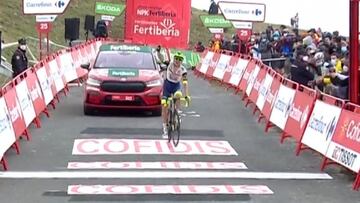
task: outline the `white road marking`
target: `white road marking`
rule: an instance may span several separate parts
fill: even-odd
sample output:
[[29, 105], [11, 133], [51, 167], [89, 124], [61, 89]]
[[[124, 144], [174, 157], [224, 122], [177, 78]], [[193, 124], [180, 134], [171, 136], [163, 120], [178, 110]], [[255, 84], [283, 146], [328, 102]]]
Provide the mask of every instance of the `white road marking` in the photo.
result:
[[226, 170], [227, 169], [247, 169], [246, 165], [241, 162], [164, 162], [166, 161], [158, 162], [137, 162], [68, 162], [68, 169], [128, 169], [185, 169], [195, 169], [199, 170], [220, 169]]
[[105, 178], [128, 179], [134, 179], [145, 178], [149, 179], [160, 178], [202, 178], [206, 179], [211, 178], [221, 178], [244, 179], [267, 179], [290, 180], [294, 179], [299, 180], [310, 180], [314, 179], [319, 180], [328, 180], [333, 178], [325, 173], [301, 173], [279, 172], [236, 172], [208, 171], [139, 171], [108, 171], [105, 173], [102, 171], [54, 171], [24, 172], [26, 171], [18, 172], [14, 172], [10, 171], [8, 172], [0, 172], [0, 179], [47, 179], [61, 178], [66, 179], [80, 178], [85, 179], [100, 178], [107, 179]]
[[263, 185], [69, 185], [67, 191], [69, 195], [103, 195], [142, 194], [274, 194], [267, 186]]
[[146, 154], [179, 155], [220, 155], [224, 156], [237, 155], [236, 151], [232, 147], [228, 141], [214, 140], [180, 140], [180, 141], [177, 147], [175, 147], [167, 142], [167, 140], [159, 140], [137, 139], [77, 139], [74, 141], [73, 152], [72, 150], [73, 155], [109, 155], [132, 154]]

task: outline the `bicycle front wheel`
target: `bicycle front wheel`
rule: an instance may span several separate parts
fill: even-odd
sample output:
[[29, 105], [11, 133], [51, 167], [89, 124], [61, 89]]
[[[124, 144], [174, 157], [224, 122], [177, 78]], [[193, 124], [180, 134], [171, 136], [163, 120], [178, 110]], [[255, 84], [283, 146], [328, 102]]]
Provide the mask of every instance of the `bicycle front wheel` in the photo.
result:
[[173, 113], [171, 112], [174, 112], [170, 109], [168, 112], [168, 120], [169, 118], [167, 128], [169, 129], [167, 129], [168, 131], [168, 143], [170, 143], [172, 138], [173, 130]]
[[174, 127], [173, 136], [172, 134], [173, 143], [175, 147], [178, 145], [180, 138], [181, 131], [180, 130], [181, 123], [180, 120], [180, 116], [177, 110], [175, 110], [174, 113], [173, 121]]

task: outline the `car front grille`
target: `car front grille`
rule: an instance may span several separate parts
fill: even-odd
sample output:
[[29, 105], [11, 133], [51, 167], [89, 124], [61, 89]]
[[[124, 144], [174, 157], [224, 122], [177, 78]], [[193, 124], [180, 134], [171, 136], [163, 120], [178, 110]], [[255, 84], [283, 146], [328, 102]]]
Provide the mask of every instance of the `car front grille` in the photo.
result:
[[101, 90], [106, 92], [121, 93], [125, 92], [129, 93], [133, 92], [136, 93], [140, 92], [144, 92], [146, 88], [146, 84], [142, 82], [129, 82], [111, 81], [103, 81], [101, 85]]

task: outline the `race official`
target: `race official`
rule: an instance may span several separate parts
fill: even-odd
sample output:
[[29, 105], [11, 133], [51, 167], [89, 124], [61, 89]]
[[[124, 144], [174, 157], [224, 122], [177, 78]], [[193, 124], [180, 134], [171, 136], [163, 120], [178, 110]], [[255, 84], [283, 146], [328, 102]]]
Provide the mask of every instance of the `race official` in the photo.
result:
[[27, 45], [26, 44], [26, 39], [22, 38], [18, 40], [18, 47], [15, 51], [12, 57], [11, 63], [12, 65], [13, 74], [13, 78], [20, 74], [28, 68], [28, 60], [26, 54]]

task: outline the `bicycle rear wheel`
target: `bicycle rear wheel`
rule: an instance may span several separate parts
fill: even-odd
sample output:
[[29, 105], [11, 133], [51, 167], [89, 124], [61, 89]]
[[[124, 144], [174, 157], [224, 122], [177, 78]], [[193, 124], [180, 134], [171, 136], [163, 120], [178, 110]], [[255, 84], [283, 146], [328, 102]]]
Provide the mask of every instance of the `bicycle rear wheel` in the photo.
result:
[[174, 146], [176, 147], [178, 145], [180, 138], [181, 131], [180, 130], [181, 123], [180, 122], [180, 116], [177, 110], [175, 110], [173, 114], [173, 123], [174, 127], [172, 137]]

